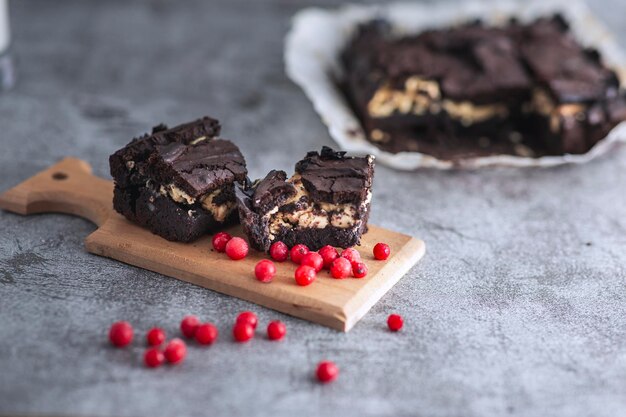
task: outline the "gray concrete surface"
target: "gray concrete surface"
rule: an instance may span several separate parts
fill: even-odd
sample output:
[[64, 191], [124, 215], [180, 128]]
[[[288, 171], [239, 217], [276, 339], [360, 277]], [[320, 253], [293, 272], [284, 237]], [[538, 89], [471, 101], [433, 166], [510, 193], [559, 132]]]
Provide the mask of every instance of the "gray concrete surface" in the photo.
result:
[[[378, 167], [371, 222], [423, 238], [428, 243], [428, 255], [348, 334], [343, 334], [153, 273], [84, 253], [82, 241], [95, 227], [85, 220], [61, 215], [22, 217], [0, 211], [0, 414], [127, 416], [581, 416], [626, 416], [626, 148], [585, 165], [541, 170], [494, 169], [477, 172], [435, 172], [401, 173]], [[178, 123], [207, 113], [223, 120], [224, 136], [235, 139], [245, 153], [253, 176], [275, 167], [291, 170], [292, 162], [306, 151], [332, 142], [302, 92], [284, 77], [281, 46], [292, 14], [310, 2], [279, 0], [240, 0], [172, 2], [139, 0], [102, 2], [13, 0], [12, 15], [20, 81], [15, 91], [0, 96], [0, 190], [4, 190], [68, 154], [87, 159], [99, 175], [107, 176], [107, 155], [156, 122]], [[179, 367], [147, 370], [141, 366], [142, 346], [116, 351], [105, 342], [109, 323], [126, 318], [141, 332], [158, 323], [173, 334], [181, 317], [189, 312], [218, 323], [223, 339], [210, 349], [191, 347], [187, 361]], [[263, 324], [272, 319], [285, 320], [289, 333], [284, 343], [271, 343], [259, 337], [248, 345], [235, 345], [228, 336], [230, 322], [243, 308], [257, 311]], [[597, 0], [591, 6], [626, 44], [626, 2]], [[341, 366], [341, 379], [329, 386], [320, 386], [310, 378], [315, 364], [326, 357]], [[407, 327], [397, 335], [385, 331], [386, 316], [393, 311], [404, 315]]]

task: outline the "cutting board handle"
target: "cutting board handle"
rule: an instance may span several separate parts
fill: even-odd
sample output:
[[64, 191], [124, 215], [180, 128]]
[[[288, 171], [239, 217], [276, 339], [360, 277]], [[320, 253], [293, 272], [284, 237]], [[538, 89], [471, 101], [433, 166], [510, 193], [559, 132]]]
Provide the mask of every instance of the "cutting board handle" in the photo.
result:
[[0, 208], [23, 215], [51, 212], [57, 212], [75, 215], [86, 218], [99, 226], [103, 224], [112, 212], [112, 182], [92, 175], [92, 168], [88, 163], [76, 158], [66, 158], [0, 195]]

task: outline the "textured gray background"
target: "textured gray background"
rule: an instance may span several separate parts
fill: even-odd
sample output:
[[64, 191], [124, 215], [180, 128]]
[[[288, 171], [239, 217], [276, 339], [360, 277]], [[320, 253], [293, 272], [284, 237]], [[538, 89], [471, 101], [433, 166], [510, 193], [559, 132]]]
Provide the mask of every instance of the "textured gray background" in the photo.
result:
[[[479, 172], [433, 172], [401, 173], [378, 167], [372, 216], [373, 223], [424, 238], [428, 245], [427, 256], [348, 334], [343, 334], [149, 272], [84, 253], [82, 240], [95, 226], [84, 220], [61, 215], [23, 217], [0, 211], [0, 414], [171, 416], [203, 415], [446, 416], [626, 416], [626, 191], [626, 148], [588, 164], [541, 170], [492, 169]], [[235, 139], [246, 155], [253, 177], [275, 168], [291, 170], [293, 161], [306, 151], [331, 143], [327, 132], [300, 90], [285, 79], [281, 51], [290, 16], [310, 2], [279, 0], [229, 0], [205, 2], [123, 1], [98, 2], [17, 0], [11, 6], [20, 81], [15, 91], [0, 96], [0, 191], [14, 185], [68, 154], [90, 161], [99, 175], [107, 176], [107, 155], [156, 122], [178, 123], [207, 113], [223, 120], [224, 136]], [[141, 332], [158, 323], [174, 333], [181, 316], [191, 312], [218, 323], [223, 339], [211, 349], [192, 347], [183, 366], [148, 371], [141, 366], [142, 346], [117, 351], [106, 344], [106, 331], [112, 320], [127, 319]], [[235, 345], [228, 336], [231, 320], [244, 308], [258, 312], [263, 323], [279, 318], [288, 325], [288, 340], [273, 344], [259, 337], [248, 345]], [[626, 42], [625, 2], [593, 1], [593, 9]], [[329, 357], [341, 367], [341, 378], [330, 386], [319, 386], [310, 377], [316, 362]], [[385, 331], [386, 316], [393, 311], [404, 315], [407, 327], [397, 335]]]

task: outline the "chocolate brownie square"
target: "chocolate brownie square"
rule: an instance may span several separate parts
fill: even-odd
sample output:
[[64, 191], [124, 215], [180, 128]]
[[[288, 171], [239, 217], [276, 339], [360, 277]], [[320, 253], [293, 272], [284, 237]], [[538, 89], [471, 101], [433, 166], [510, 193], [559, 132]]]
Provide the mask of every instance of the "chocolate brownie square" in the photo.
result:
[[236, 192], [240, 221], [251, 244], [257, 250], [268, 251], [272, 243], [282, 241], [290, 247], [300, 243], [307, 245], [312, 250], [317, 250], [323, 246], [330, 245], [345, 248], [360, 244], [361, 235], [367, 231], [374, 166], [374, 157], [370, 155], [365, 157], [347, 157], [344, 152], [336, 152], [325, 146], [321, 152], [309, 152], [304, 159], [296, 163], [295, 174], [289, 179], [284, 171], [272, 171], [262, 180], [236, 188]]
[[245, 180], [247, 173], [244, 159], [238, 148], [230, 141], [218, 138], [220, 126], [217, 120], [207, 117], [169, 129], [163, 125], [156, 126], [152, 132], [134, 140], [110, 156], [110, 170], [115, 181], [113, 205], [116, 210], [130, 220], [169, 240], [189, 242], [236, 219], [236, 208], [234, 184]]
[[342, 59], [345, 70], [344, 87], [347, 97], [361, 121], [369, 140], [388, 152], [417, 151], [443, 159], [500, 154], [536, 157], [546, 155], [577, 154], [586, 152], [626, 117], [623, 110], [626, 99], [615, 72], [604, 65], [598, 52], [586, 48], [577, 42], [564, 19], [559, 15], [526, 23], [513, 20], [501, 26], [489, 26], [477, 21], [447, 28], [427, 30], [419, 34], [397, 37], [388, 22], [377, 20], [361, 25], [343, 52]]

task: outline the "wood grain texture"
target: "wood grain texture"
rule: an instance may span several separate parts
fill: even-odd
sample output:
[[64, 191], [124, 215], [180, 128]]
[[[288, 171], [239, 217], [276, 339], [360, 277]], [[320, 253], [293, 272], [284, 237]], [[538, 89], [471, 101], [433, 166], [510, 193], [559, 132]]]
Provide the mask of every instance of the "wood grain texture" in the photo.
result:
[[[254, 265], [266, 255], [253, 251], [242, 261], [231, 261], [225, 255], [213, 251], [209, 235], [190, 244], [167, 241], [128, 221], [112, 209], [112, 182], [93, 176], [89, 164], [77, 159], [67, 158], [0, 195], [0, 208], [25, 215], [46, 212], [59, 212], [82, 216], [94, 222], [99, 228], [85, 239], [87, 251], [176, 278], [342, 331], [349, 331], [369, 310], [425, 253], [425, 243], [407, 235], [372, 226], [363, 238], [362, 246], [358, 248], [370, 271], [366, 278], [335, 280], [324, 270], [310, 287], [299, 287], [293, 278], [296, 265], [290, 262], [277, 264], [277, 274], [269, 285], [254, 279]], [[393, 255], [386, 261], [375, 261], [372, 255], [372, 247], [379, 241], [389, 243]], [[240, 226], [234, 226], [227, 231], [234, 235], [243, 236]]]

